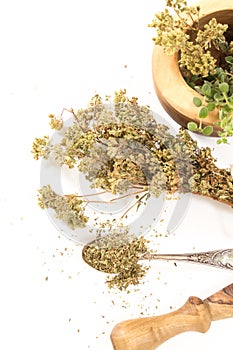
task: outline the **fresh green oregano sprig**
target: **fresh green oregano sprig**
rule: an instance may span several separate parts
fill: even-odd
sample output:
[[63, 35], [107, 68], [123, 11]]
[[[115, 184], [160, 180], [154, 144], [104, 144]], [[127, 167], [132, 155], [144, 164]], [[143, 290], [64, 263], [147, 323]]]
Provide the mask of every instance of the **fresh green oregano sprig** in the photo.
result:
[[191, 131], [197, 131], [202, 133], [207, 136], [211, 135], [213, 132], [213, 126], [208, 126], [202, 127], [202, 122], [208, 115], [212, 111], [216, 108], [218, 111], [219, 121], [214, 124], [221, 128], [221, 131], [218, 131], [219, 138], [216, 143], [227, 143], [227, 138], [233, 135], [233, 75], [231, 71], [233, 62], [233, 56], [226, 57], [226, 62], [231, 65], [231, 69], [227, 70], [223, 70], [222, 68], [216, 68], [216, 74], [209, 79], [204, 81], [203, 85], [199, 86], [195, 86], [195, 88], [200, 94], [204, 96], [204, 101], [198, 97], [194, 97], [193, 100], [194, 105], [199, 108], [199, 113], [198, 115], [200, 120], [199, 125], [197, 123], [193, 122], [188, 123], [188, 129]]

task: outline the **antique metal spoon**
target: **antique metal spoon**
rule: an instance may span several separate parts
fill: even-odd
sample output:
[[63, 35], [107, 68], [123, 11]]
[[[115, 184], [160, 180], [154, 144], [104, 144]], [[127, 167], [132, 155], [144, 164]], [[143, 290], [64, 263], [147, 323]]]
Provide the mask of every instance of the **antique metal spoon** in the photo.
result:
[[227, 269], [229, 269], [233, 270], [233, 249], [220, 249], [222, 250], [218, 250], [203, 252], [194, 253], [180, 254], [163, 254], [145, 253], [141, 258], [140, 256], [140, 260], [153, 260], [158, 259], [179, 261], [199, 263]]
[[[159, 254], [148, 252], [141, 255], [138, 260], [167, 260], [198, 263], [204, 265], [208, 265], [216, 267], [233, 270], [233, 249], [223, 249], [219, 250], [209, 251], [196, 253], [178, 254]], [[83, 260], [88, 264], [94, 268], [103, 272], [113, 273], [113, 269], [111, 263], [105, 264], [105, 261], [99, 263], [101, 264], [92, 263], [92, 255], [96, 257], [95, 250], [89, 249], [90, 245], [86, 245], [83, 247], [82, 254]]]

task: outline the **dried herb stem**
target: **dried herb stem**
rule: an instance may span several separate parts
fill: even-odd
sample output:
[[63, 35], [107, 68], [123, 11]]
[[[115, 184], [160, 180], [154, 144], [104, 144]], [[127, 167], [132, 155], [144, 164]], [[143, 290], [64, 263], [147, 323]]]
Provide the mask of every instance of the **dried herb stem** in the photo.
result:
[[120, 219], [122, 219], [127, 215], [129, 211], [133, 209], [136, 205], [139, 205], [142, 201], [142, 199], [149, 195], [149, 192], [147, 192], [143, 195], [132, 205], [124, 212]]
[[109, 201], [110, 203], [121, 199], [136, 195], [140, 194], [146, 191], [145, 190], [144, 187], [142, 190], [131, 193], [125, 195], [119, 196], [121, 197], [114, 198]]

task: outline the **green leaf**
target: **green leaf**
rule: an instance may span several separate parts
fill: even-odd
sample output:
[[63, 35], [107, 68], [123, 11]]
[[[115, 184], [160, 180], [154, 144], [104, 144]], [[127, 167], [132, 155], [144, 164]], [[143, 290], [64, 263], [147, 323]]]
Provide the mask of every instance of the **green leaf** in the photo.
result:
[[205, 118], [208, 116], [208, 112], [209, 112], [207, 107], [202, 107], [199, 112], [199, 118], [202, 118], [200, 119]]
[[194, 97], [193, 100], [193, 102], [196, 107], [200, 107], [202, 104], [202, 100], [198, 97]]
[[213, 111], [215, 108], [216, 107], [215, 102], [209, 102], [207, 106], [208, 110], [209, 111]]
[[206, 136], [210, 136], [213, 132], [213, 127], [211, 126], [207, 126], [203, 128], [202, 133]]
[[225, 74], [224, 72], [220, 74], [219, 78], [221, 82], [225, 82], [226, 76], [227, 78], [226, 72]]
[[223, 96], [218, 92], [214, 94], [214, 100], [218, 102], [224, 100], [224, 96]]
[[222, 93], [228, 93], [229, 89], [229, 87], [228, 83], [224, 82], [223, 82], [219, 84], [219, 89], [221, 92]]
[[233, 56], [226, 56], [225, 59], [226, 62], [232, 64], [233, 64]]
[[189, 131], [194, 132], [198, 129], [198, 125], [194, 122], [189, 122], [187, 125]]
[[201, 93], [206, 96], [211, 96], [211, 88], [210, 84], [206, 83], [205, 82], [201, 88]]
[[226, 138], [224, 137], [222, 137], [221, 142], [221, 143], [226, 144], [228, 144], [228, 142]]
[[216, 70], [217, 75], [219, 76], [223, 71], [224, 70], [220, 67], [217, 67]]
[[228, 115], [232, 110], [232, 108], [228, 105], [224, 105], [222, 108], [222, 109], [224, 113], [224, 115]]

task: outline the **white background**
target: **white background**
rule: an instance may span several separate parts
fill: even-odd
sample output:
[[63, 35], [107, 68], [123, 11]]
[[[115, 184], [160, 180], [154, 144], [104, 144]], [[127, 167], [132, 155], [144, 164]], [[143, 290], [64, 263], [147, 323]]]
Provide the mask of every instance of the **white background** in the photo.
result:
[[[105, 287], [105, 275], [88, 267], [81, 259], [81, 246], [77, 246], [59, 234], [46, 215], [37, 205], [36, 192], [39, 186], [40, 163], [33, 160], [30, 152], [33, 139], [49, 132], [47, 114], [59, 114], [64, 107], [77, 109], [85, 106], [94, 93], [113, 95], [115, 90], [126, 88], [129, 96], [138, 96], [140, 103], [149, 104], [153, 110], [171, 121], [160, 105], [154, 92], [151, 71], [151, 60], [153, 31], [147, 27], [155, 12], [163, 8], [164, 1], [141, 0], [95, 1], [8, 0], [0, 3], [0, 97], [1, 129], [0, 142], [1, 147], [0, 236], [0, 319], [1, 325], [0, 348], [5, 350], [24, 349], [112, 350], [109, 334], [117, 322], [133, 317], [158, 315], [172, 311], [184, 304], [190, 294], [204, 298], [233, 282], [233, 272], [202, 266], [178, 263], [176, 268], [172, 262], [154, 262], [143, 286], [130, 294], [109, 290]], [[157, 238], [158, 252], [188, 252], [233, 247], [233, 218], [232, 209], [207, 199], [193, 197], [183, 222], [170, 237]], [[203, 334], [193, 332], [182, 334], [163, 344], [160, 350], [209, 348], [216, 349], [232, 340], [233, 319], [214, 322], [208, 332]], [[228, 167], [233, 161], [233, 140], [230, 145], [217, 147], [214, 151], [220, 166]], [[215, 146], [215, 139], [209, 140], [197, 137], [203, 145]]]

